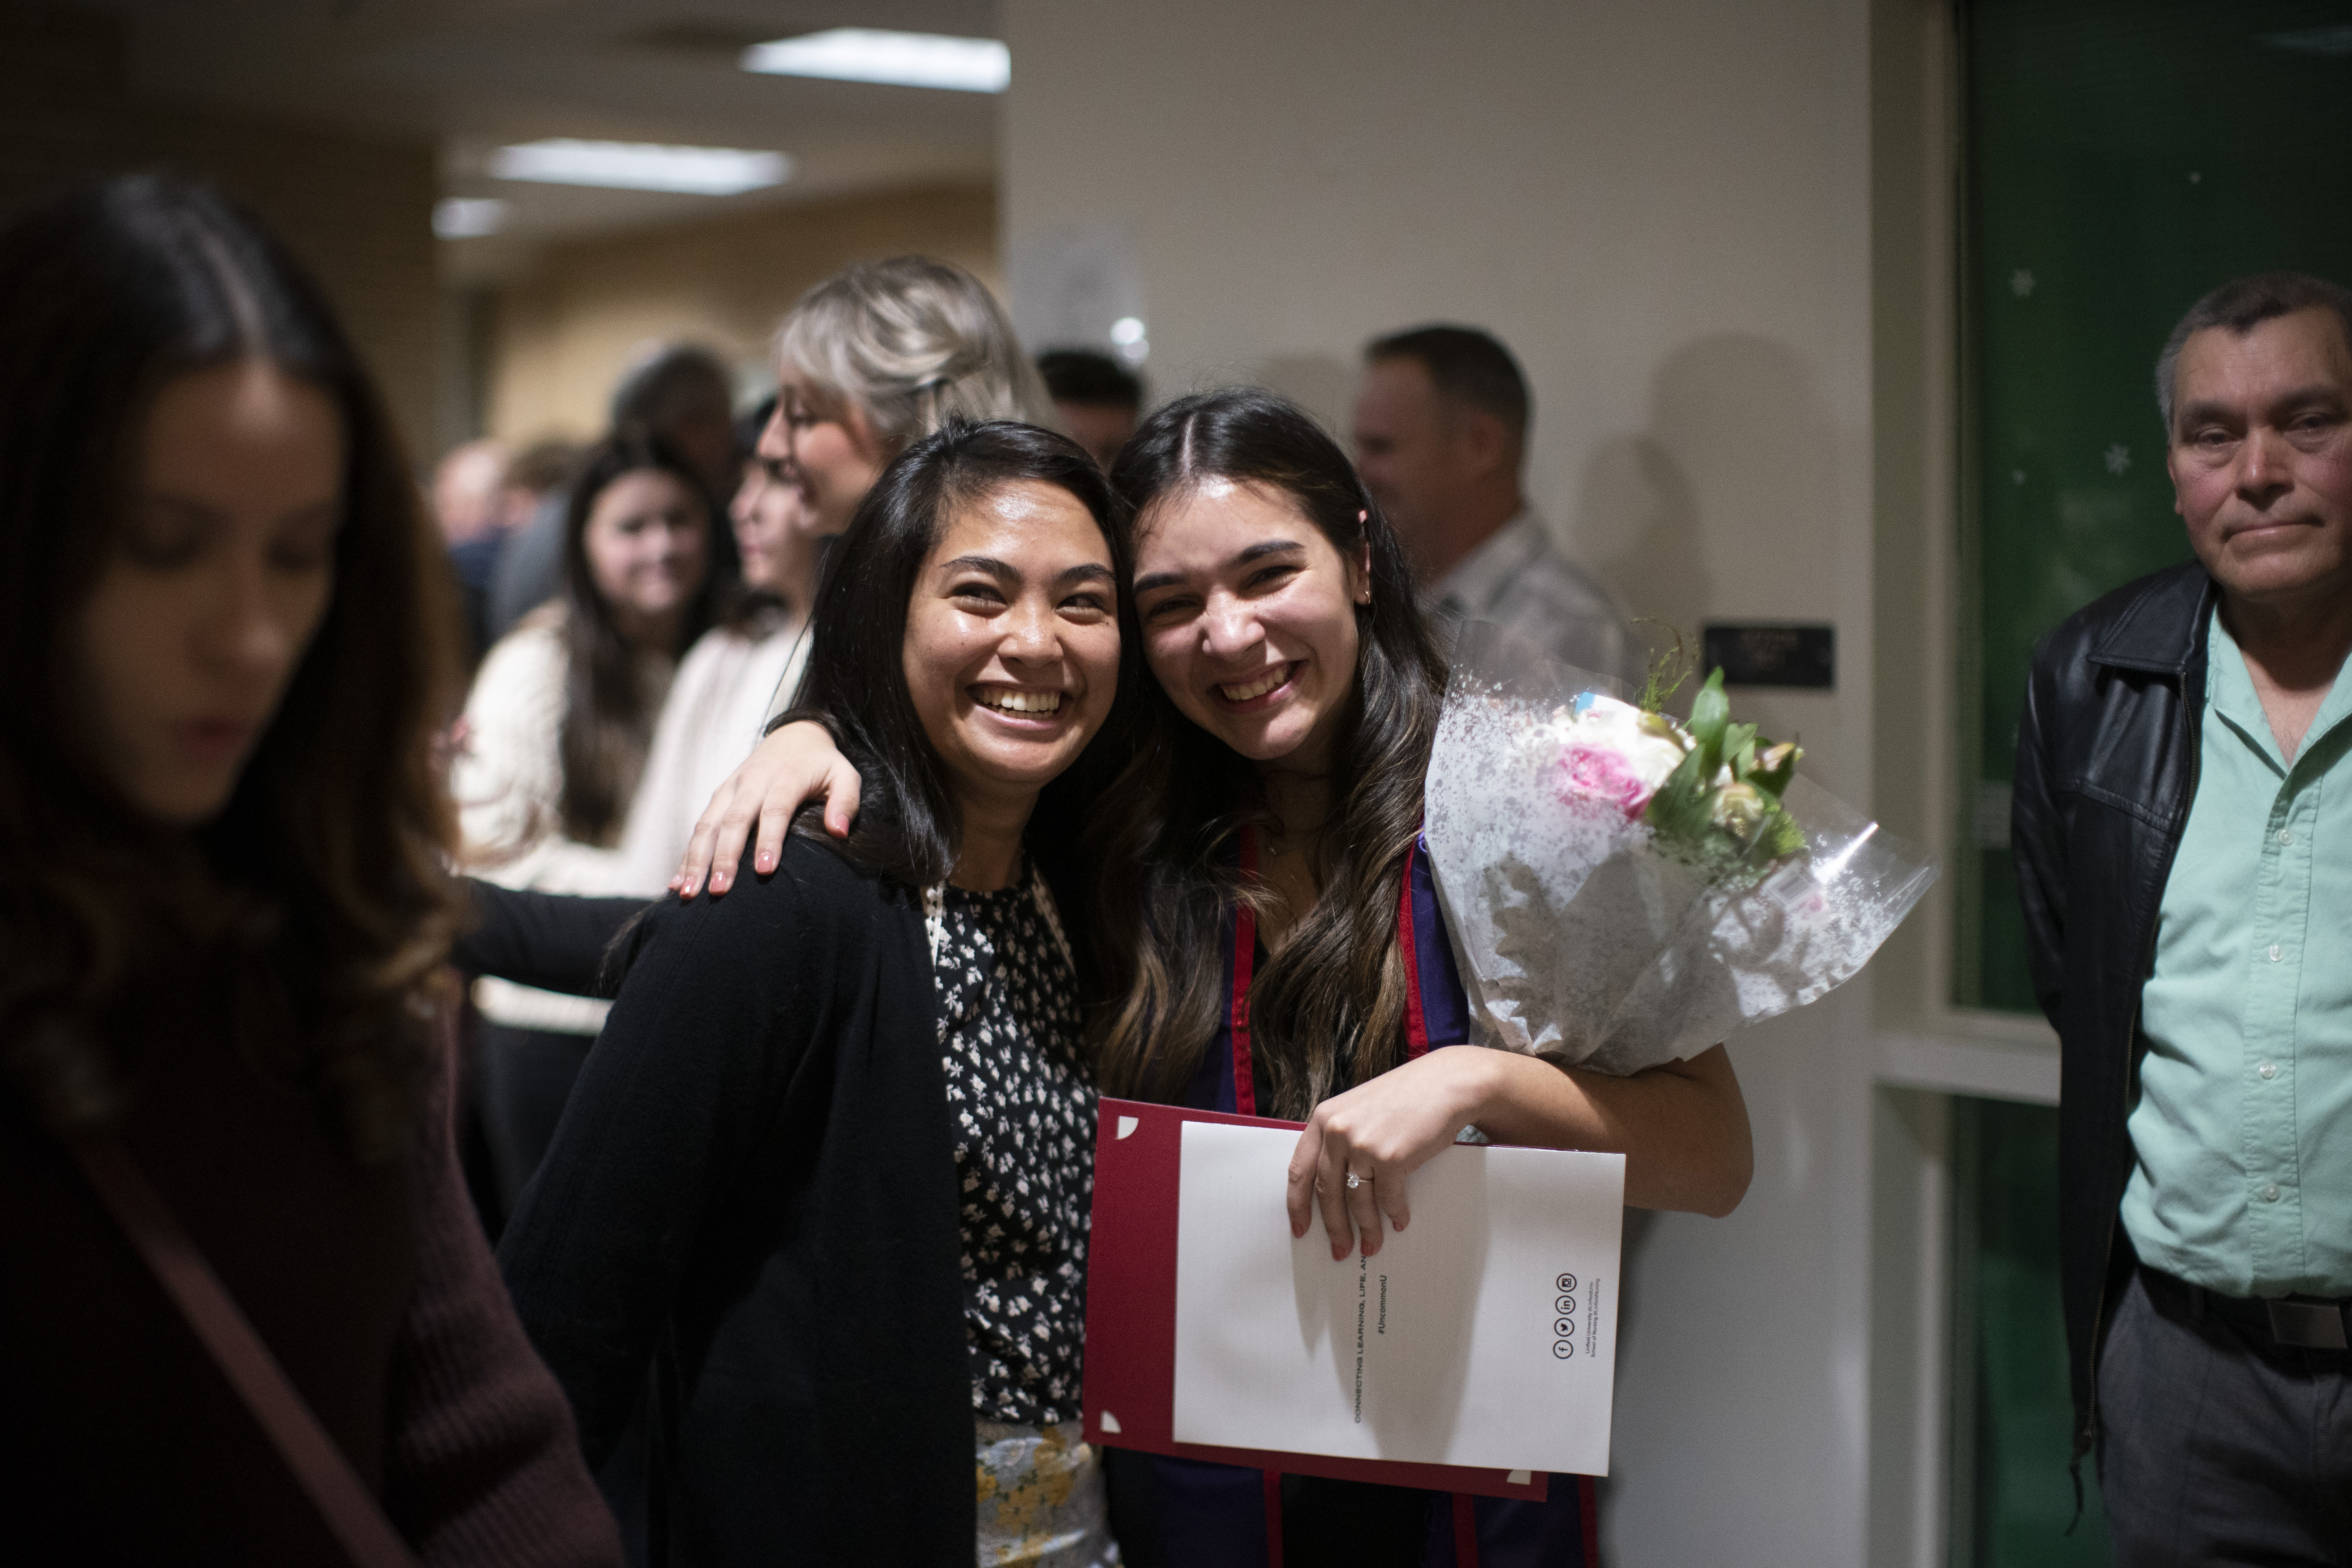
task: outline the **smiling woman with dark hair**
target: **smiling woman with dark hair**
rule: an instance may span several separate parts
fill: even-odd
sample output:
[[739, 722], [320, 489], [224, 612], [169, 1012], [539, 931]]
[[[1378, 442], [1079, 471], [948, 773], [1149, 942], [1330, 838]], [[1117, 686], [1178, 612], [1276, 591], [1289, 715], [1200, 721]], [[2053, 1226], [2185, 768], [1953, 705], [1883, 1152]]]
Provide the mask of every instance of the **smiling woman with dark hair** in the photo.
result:
[[1057, 873], [1055, 796], [1113, 715], [1125, 657], [1118, 590], [1127, 562], [1108, 484], [1080, 448], [1051, 432], [1003, 422], [950, 426], [908, 447], [869, 491], [826, 564], [800, 702], [836, 716], [841, 747], [865, 777], [866, 812], [846, 842], [796, 833], [774, 872], [722, 900], [658, 906], [634, 935], [627, 976], [540, 1173], [507, 1231], [500, 1255], [523, 1321], [572, 1399], [588, 1454], [601, 1461], [654, 1375], [657, 1513], [677, 1560], [818, 1564], [950, 1563], [1089, 1564], [1111, 1563], [1099, 1468], [1076, 1427], [1095, 1089], [1081, 1047], [1079, 964], [1058, 910], [1079, 889]]
[[583, 1467], [562, 1401], [520, 1333], [467, 1203], [450, 1145], [449, 1059], [431, 1026], [458, 895], [443, 868], [455, 834], [430, 750], [455, 679], [451, 592], [381, 403], [313, 286], [251, 221], [184, 182], [135, 177], [78, 192], [0, 229], [0, 1500], [12, 1539], [87, 1562], [344, 1562], [356, 1531], [444, 1563], [617, 1562], [619, 1546]]

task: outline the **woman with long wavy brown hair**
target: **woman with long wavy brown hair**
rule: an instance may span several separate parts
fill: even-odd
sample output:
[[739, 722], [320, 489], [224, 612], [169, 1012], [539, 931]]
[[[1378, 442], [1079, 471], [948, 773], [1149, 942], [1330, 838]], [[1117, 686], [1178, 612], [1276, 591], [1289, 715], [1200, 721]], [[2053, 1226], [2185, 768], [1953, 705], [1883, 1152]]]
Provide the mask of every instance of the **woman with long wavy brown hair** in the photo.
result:
[[558, 1392], [523, 1340], [468, 1206], [452, 1152], [439, 971], [460, 906], [445, 865], [455, 830], [431, 752], [456, 678], [452, 597], [382, 404], [315, 287], [256, 225], [198, 186], [143, 176], [77, 191], [0, 229], [0, 1496], [13, 1539], [49, 1542], [79, 1561], [361, 1561], [353, 1540], [384, 1529], [428, 1563], [583, 1563], [618, 1559]]
[[[1380, 1251], [1387, 1230], [1408, 1224], [1411, 1173], [1459, 1136], [1515, 1144], [1624, 1152], [1628, 1204], [1724, 1215], [1740, 1201], [1751, 1169], [1746, 1110], [1723, 1048], [1627, 1079], [1606, 1078], [1503, 1049], [1458, 1049], [1474, 1037], [1420, 831], [1426, 773], [1444, 689], [1445, 661], [1417, 604], [1402, 549], [1344, 455], [1304, 410], [1265, 392], [1242, 389], [1183, 398], [1151, 416], [1121, 453], [1112, 479], [1135, 514], [1133, 603], [1152, 675], [1137, 755], [1089, 818], [1112, 973], [1098, 1025], [1098, 1076], [1106, 1093], [1306, 1121], [1289, 1166], [1287, 1205], [1296, 1237], [1321, 1224], [1336, 1258]], [[1468, 1563], [1450, 1550], [1466, 1530], [1486, 1568], [1588, 1568], [1594, 1533], [1592, 1488], [1574, 1477], [1553, 1477], [1546, 1503], [1456, 1497], [1156, 1458], [1120, 1454], [1113, 1486], [1170, 1552], [1238, 1562], [1277, 1531], [1292, 1563]]]

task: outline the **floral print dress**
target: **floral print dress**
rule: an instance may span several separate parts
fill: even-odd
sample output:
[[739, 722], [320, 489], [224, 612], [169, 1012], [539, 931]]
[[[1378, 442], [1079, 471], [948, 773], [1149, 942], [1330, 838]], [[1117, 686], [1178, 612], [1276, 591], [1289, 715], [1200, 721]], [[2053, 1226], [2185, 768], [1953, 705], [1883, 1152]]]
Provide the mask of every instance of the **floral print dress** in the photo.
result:
[[941, 886], [926, 895], [947, 1093], [955, 1119], [964, 1290], [977, 1427], [978, 1562], [985, 1567], [1096, 1568], [1119, 1561], [1108, 1533], [1099, 1459], [1079, 1436], [1086, 1255], [1090, 1212], [1097, 1093], [1083, 1057], [1076, 972], [1051, 897], [1033, 868], [1003, 889], [984, 893]]

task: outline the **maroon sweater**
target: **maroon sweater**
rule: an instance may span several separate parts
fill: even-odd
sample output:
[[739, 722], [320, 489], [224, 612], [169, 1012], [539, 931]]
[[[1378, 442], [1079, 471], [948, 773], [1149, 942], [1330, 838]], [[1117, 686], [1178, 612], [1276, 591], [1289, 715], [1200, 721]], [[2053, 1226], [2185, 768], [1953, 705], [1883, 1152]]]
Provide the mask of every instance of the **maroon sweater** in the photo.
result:
[[[617, 1535], [580, 1457], [568, 1406], [521, 1331], [467, 1200], [455, 1159], [447, 1062], [408, 1155], [364, 1167], [346, 1155], [315, 1101], [257, 1073], [236, 1047], [237, 1032], [270, 1027], [216, 974], [158, 978], [121, 1020], [123, 1039], [139, 1043], [125, 1142], [318, 1417], [426, 1564], [618, 1564]], [[77, 1169], [14, 1090], [0, 1086], [0, 1518], [13, 1550], [79, 1562], [333, 1563], [341, 1560], [317, 1512]]]

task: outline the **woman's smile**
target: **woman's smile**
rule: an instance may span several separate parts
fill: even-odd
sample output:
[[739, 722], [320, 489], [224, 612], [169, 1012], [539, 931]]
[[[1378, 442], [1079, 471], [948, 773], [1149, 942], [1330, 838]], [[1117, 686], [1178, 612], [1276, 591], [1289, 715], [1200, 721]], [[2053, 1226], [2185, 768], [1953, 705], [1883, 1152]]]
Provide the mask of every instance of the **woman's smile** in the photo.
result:
[[1274, 706], [1286, 694], [1305, 660], [1290, 660], [1272, 667], [1257, 676], [1242, 680], [1217, 683], [1213, 689], [1218, 698], [1233, 711], [1239, 713], [1259, 712]]
[[968, 689], [975, 704], [1001, 719], [1024, 729], [1044, 731], [1058, 727], [1066, 693], [1060, 689], [991, 684], [975, 684]]

